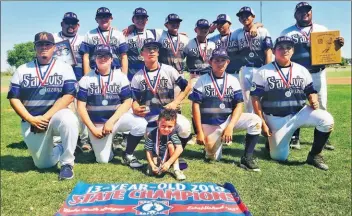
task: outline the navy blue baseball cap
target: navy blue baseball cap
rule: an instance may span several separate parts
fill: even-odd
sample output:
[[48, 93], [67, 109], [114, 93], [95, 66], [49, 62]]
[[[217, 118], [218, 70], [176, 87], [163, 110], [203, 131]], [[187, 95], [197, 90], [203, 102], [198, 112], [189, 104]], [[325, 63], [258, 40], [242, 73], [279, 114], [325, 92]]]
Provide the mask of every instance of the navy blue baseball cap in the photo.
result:
[[182, 22], [182, 19], [176, 14], [170, 14], [166, 17], [165, 22], [165, 24], [171, 21], [175, 21]]
[[133, 13], [133, 16], [142, 16], [149, 17], [146, 10], [144, 8], [138, 7], [140, 8], [136, 8]]
[[214, 50], [213, 50], [210, 60], [211, 60], [216, 57], [221, 57], [226, 59], [230, 59], [230, 57], [229, 57], [227, 52], [226, 49], [222, 48], [218, 48]]
[[144, 47], [156, 46], [160, 49], [162, 45], [159, 42], [155, 41], [156, 40], [152, 38], [148, 38], [144, 40], [144, 45], [143, 43], [142, 49], [144, 49]]
[[301, 2], [297, 4], [295, 8], [295, 12], [297, 12], [297, 10], [304, 8], [308, 8], [310, 11], [312, 8], [312, 7], [309, 3], [305, 2]]
[[289, 44], [293, 46], [294, 46], [294, 42], [292, 38], [287, 36], [282, 36], [278, 37], [275, 41], [275, 43], [274, 47], [275, 49], [277, 45], [280, 44], [284, 43]]
[[66, 12], [64, 15], [63, 20], [74, 20], [78, 22], [79, 22], [79, 20], [76, 14], [72, 12]]
[[208, 20], [204, 19], [199, 19], [196, 23], [195, 27], [204, 28], [209, 28], [210, 26]]
[[236, 15], [238, 17], [240, 17], [241, 14], [245, 12], [249, 12], [250, 13], [254, 16], [255, 16], [255, 14], [252, 8], [245, 6], [246, 7], [242, 7]]
[[104, 7], [101, 7], [97, 9], [96, 16], [107, 15], [113, 16], [112, 15], [112, 14], [108, 8]]
[[216, 21], [212, 22], [217, 24], [220, 23], [225, 22], [229, 22], [231, 25], [231, 19], [229, 15], [225, 14], [219, 14], [217, 17]]
[[54, 38], [52, 34], [47, 32], [40, 32], [35, 35], [34, 44], [41, 43], [39, 42], [48, 43], [55, 44], [55, 42]]
[[112, 56], [112, 49], [109, 45], [103, 44], [99, 44], [97, 45], [96, 46], [94, 51], [94, 55], [108, 55]]

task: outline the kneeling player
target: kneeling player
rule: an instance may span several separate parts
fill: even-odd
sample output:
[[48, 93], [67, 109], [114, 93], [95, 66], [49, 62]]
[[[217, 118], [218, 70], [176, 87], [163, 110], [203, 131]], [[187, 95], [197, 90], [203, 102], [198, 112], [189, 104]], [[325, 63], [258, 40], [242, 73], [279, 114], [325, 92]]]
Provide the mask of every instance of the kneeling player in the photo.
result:
[[[78, 95], [78, 111], [83, 121], [87, 126], [89, 130], [89, 135], [96, 158], [96, 161], [100, 163], [106, 163], [114, 158], [111, 150], [112, 140], [115, 134], [119, 132], [130, 132], [127, 139], [127, 147], [126, 152], [130, 148], [135, 148], [145, 133], [147, 123], [145, 119], [127, 112], [131, 107], [132, 102], [130, 86], [126, 75], [122, 73], [120, 69], [111, 70], [112, 56], [111, 46], [101, 44], [97, 45], [94, 53], [97, 66], [97, 69], [90, 72], [80, 80], [80, 87]], [[133, 168], [139, 168], [143, 166], [132, 154], [124, 155], [124, 162]]]
[[[332, 116], [327, 111], [319, 109], [319, 104], [316, 90], [313, 88], [312, 77], [306, 68], [296, 63], [290, 61], [294, 51], [294, 42], [290, 37], [282, 36], [276, 40], [274, 48], [275, 61], [262, 67], [258, 72], [254, 74], [251, 92], [254, 112], [262, 118], [263, 126], [262, 125], [263, 134], [268, 137], [269, 141], [271, 158], [275, 160], [283, 161], [287, 160], [289, 153], [289, 144], [292, 136], [295, 130], [302, 127], [315, 127], [313, 146], [307, 157], [307, 163], [312, 165], [320, 169], [327, 170], [328, 166], [324, 163], [323, 158], [320, 154], [329, 137], [333, 127], [334, 121]], [[308, 98], [310, 106], [306, 106], [306, 99]]]
[[222, 142], [231, 142], [233, 131], [236, 130], [247, 129], [245, 145], [245, 155], [241, 158], [240, 167], [254, 171], [261, 171], [253, 157], [254, 148], [258, 141], [259, 135], [261, 131], [261, 120], [257, 115], [249, 113], [243, 113], [243, 98], [239, 82], [234, 76], [226, 73], [225, 70], [230, 61], [228, 56], [226, 50], [220, 48], [214, 50], [210, 59], [210, 64], [213, 70], [208, 74], [202, 75], [197, 82], [189, 99], [193, 101], [192, 107], [193, 111], [193, 115], [197, 130], [197, 142], [205, 144], [206, 159], [215, 160], [220, 160], [222, 152]]
[[174, 173], [177, 180], [185, 180], [186, 178], [182, 171], [181, 171], [179, 167], [179, 163], [178, 159], [181, 154], [183, 150], [181, 142], [177, 135], [174, 131], [176, 124], [177, 115], [177, 111], [168, 109], [164, 109], [159, 115], [157, 123], [158, 127], [153, 130], [148, 134], [145, 145], [146, 155], [148, 161], [148, 165], [147, 174], [152, 175], [161, 175], [168, 171], [171, 165], [173, 165]]

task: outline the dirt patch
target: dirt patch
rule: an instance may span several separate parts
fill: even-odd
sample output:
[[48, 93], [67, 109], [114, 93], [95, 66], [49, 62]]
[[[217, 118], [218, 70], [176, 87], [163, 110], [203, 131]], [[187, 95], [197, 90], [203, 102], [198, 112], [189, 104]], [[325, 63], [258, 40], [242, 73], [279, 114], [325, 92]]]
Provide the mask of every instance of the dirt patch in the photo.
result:
[[327, 83], [330, 84], [351, 84], [351, 77], [331, 77], [327, 79]]

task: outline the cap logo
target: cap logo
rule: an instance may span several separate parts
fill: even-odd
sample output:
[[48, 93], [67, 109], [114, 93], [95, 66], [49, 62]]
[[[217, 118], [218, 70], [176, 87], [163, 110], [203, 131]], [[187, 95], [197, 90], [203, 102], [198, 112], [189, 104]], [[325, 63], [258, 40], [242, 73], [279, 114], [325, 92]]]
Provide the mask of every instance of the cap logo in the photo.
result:
[[226, 15], [224, 14], [220, 14], [218, 17], [218, 19], [225, 19], [226, 17]]
[[48, 40], [48, 37], [46, 33], [41, 33], [39, 36], [40, 40]]

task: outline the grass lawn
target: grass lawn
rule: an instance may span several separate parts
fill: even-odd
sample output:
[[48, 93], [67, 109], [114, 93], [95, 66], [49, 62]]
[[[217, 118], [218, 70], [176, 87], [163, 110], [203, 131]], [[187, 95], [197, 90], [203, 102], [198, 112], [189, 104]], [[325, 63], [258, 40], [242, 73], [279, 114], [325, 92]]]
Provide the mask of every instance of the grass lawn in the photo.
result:
[[351, 66], [347, 66], [344, 68], [328, 68], [327, 71], [327, 75], [328, 79], [330, 77], [351, 77]]
[[[324, 151], [325, 158], [331, 170], [324, 172], [304, 163], [312, 142], [313, 134], [313, 129], [303, 129], [301, 133], [302, 150], [291, 152], [288, 164], [280, 164], [270, 160], [264, 150], [263, 138], [257, 146], [255, 154], [258, 157], [261, 173], [246, 172], [232, 163], [238, 164], [244, 148], [241, 143], [244, 138], [244, 132], [238, 133], [234, 136], [235, 143], [229, 147], [225, 147], [223, 161], [213, 164], [204, 164], [200, 145], [188, 146], [183, 156], [189, 163], [189, 168], [185, 172], [188, 182], [212, 182], [219, 183], [230, 182], [234, 184], [238, 190], [242, 199], [253, 215], [351, 215], [351, 85], [337, 85], [329, 87], [329, 110], [335, 118], [335, 129], [330, 139], [336, 147], [336, 151]], [[104, 165], [96, 163], [93, 154], [80, 155], [76, 156], [75, 177], [72, 181], [57, 182], [57, 168], [41, 170], [35, 168], [20, 134], [20, 120], [10, 106], [6, 98], [6, 93], [1, 93], [1, 215], [53, 215], [60, 207], [77, 182], [82, 181], [90, 183], [145, 183], [176, 182], [173, 178], [167, 175], [162, 179], [148, 177], [141, 172], [132, 170], [125, 166], [121, 165], [121, 155], [116, 156], [112, 163]], [[139, 144], [136, 154], [138, 158], [143, 158], [142, 162], [146, 163], [143, 151], [143, 146]], [[184, 104], [183, 109], [186, 116], [190, 118], [190, 104]]]

